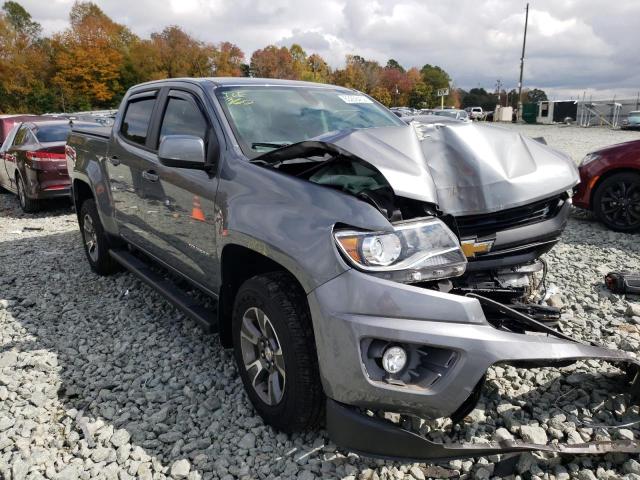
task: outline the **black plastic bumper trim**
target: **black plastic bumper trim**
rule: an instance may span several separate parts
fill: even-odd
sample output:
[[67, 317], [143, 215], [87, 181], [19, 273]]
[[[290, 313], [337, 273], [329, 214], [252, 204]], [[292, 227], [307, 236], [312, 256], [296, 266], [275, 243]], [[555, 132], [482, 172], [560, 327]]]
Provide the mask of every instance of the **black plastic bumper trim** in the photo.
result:
[[640, 453], [640, 441], [620, 441], [596, 442], [569, 445], [561, 444], [533, 444], [513, 440], [480, 444], [461, 443], [457, 444], [443, 444], [431, 441], [419, 435], [404, 429], [388, 421], [362, 414], [352, 407], [327, 399], [327, 430], [332, 441], [339, 447], [364, 456], [393, 460], [413, 462], [456, 459], [517, 452], [542, 451], [564, 454], [605, 454], [610, 452], [633, 453]]

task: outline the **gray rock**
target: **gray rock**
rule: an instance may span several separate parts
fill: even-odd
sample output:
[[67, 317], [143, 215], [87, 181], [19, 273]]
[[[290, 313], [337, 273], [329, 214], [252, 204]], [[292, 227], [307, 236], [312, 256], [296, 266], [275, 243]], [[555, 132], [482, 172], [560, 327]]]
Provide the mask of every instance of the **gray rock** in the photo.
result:
[[634, 459], [628, 459], [623, 465], [623, 471], [626, 473], [632, 473], [638, 475], [640, 475], [640, 463]]
[[12, 350], [8, 350], [0, 354], [0, 369], [7, 367], [10, 367], [17, 363], [18, 355], [16, 351]]
[[131, 436], [127, 430], [123, 429], [119, 429], [114, 432], [110, 439], [112, 445], [117, 448], [122, 446], [129, 442]]
[[634, 440], [634, 435], [632, 431], [628, 429], [619, 429], [618, 428], [617, 433], [618, 438], [626, 440]]
[[190, 470], [190, 465], [189, 461], [185, 459], [181, 459], [173, 463], [170, 470], [171, 475], [175, 478], [180, 479], [187, 478], [189, 474]]
[[503, 428], [498, 428], [495, 432], [492, 437], [494, 441], [501, 442], [507, 440], [513, 440], [514, 438], [513, 436], [507, 429]]
[[593, 471], [584, 469], [585, 470], [581, 470], [578, 474], [578, 479], [581, 480], [597, 480], [597, 478]]
[[3, 416], [1, 417], [0, 418], [0, 432], [3, 432], [10, 428], [14, 426], [15, 422], [15, 419], [9, 417]]
[[640, 317], [640, 303], [633, 302], [629, 303], [629, 304], [625, 313], [627, 316], [634, 317]]
[[256, 442], [256, 438], [254, 434], [250, 432], [248, 432], [239, 440], [237, 444], [239, 448], [247, 449], [247, 450], [255, 448]]
[[520, 429], [520, 433], [522, 438], [525, 442], [544, 445], [548, 442], [547, 436], [545, 430], [540, 427], [526, 425], [522, 425]]
[[417, 480], [425, 480], [425, 477], [424, 473], [420, 467], [416, 465], [413, 465], [409, 470], [409, 472], [412, 476], [414, 478]]

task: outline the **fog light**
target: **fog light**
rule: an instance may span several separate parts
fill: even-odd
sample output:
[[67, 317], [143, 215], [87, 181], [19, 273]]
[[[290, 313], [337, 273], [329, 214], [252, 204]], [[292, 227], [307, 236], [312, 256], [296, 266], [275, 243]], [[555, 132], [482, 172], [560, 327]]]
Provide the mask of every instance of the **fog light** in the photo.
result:
[[385, 371], [391, 374], [397, 373], [403, 369], [406, 364], [407, 358], [406, 352], [403, 348], [396, 346], [389, 348], [384, 352], [382, 359], [382, 364]]

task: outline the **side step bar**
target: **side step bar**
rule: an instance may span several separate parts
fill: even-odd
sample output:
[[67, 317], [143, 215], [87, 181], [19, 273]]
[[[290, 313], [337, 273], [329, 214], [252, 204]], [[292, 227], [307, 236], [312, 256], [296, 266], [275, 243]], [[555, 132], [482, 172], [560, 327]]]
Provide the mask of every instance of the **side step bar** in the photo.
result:
[[128, 251], [119, 249], [120, 250], [110, 250], [110, 255], [120, 264], [143, 281], [158, 291], [165, 298], [187, 315], [194, 320], [199, 323], [204, 330], [209, 333], [214, 333], [218, 331], [217, 318], [217, 312], [215, 308], [207, 308], [186, 293], [172, 282], [164, 278], [155, 272], [143, 261], [138, 258]]

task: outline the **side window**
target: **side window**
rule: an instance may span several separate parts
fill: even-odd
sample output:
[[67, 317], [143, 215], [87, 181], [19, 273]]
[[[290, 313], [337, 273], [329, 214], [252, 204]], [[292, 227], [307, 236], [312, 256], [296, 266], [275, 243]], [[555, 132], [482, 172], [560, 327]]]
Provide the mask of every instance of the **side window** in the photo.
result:
[[205, 118], [200, 110], [194, 102], [185, 99], [174, 97], [169, 97], [162, 122], [160, 133], [160, 142], [165, 136], [172, 135], [193, 135], [201, 138], [206, 142], [207, 123]]
[[150, 120], [155, 102], [155, 98], [142, 98], [142, 99], [130, 101], [128, 105], [124, 116], [121, 128], [121, 134], [127, 139], [138, 144], [143, 145], [146, 143]]

